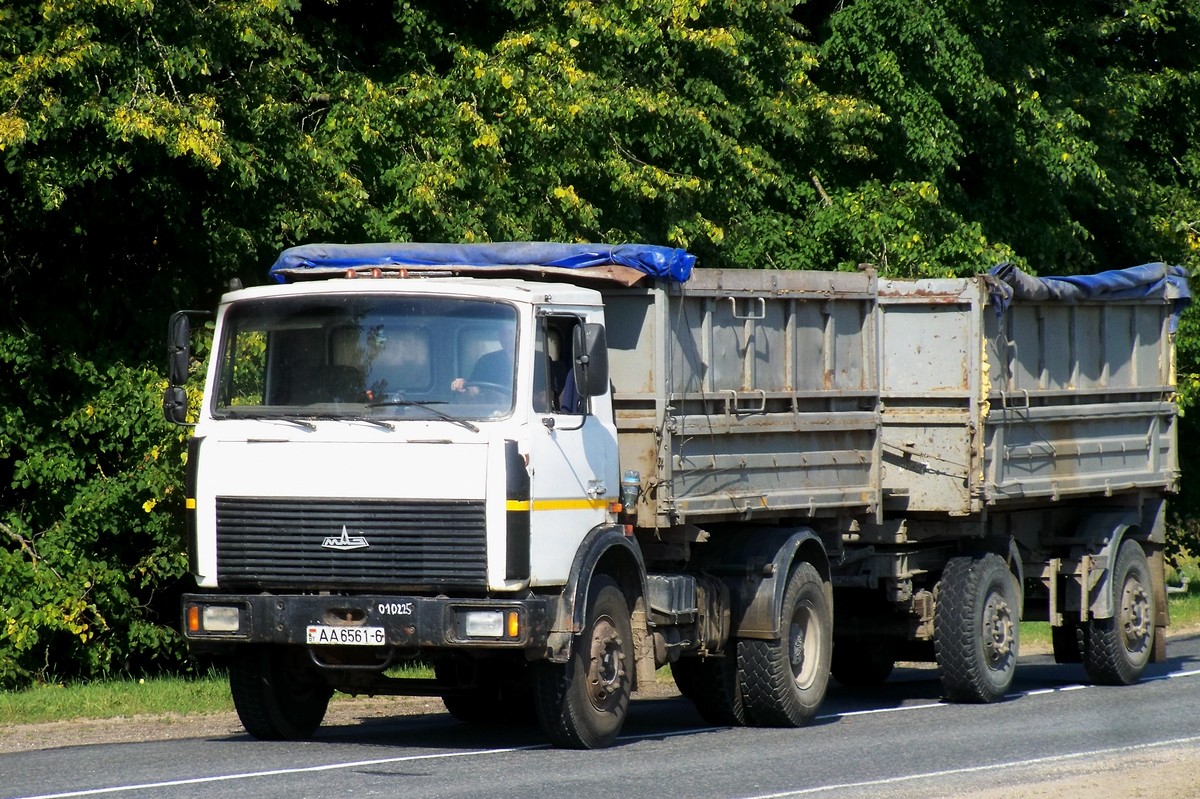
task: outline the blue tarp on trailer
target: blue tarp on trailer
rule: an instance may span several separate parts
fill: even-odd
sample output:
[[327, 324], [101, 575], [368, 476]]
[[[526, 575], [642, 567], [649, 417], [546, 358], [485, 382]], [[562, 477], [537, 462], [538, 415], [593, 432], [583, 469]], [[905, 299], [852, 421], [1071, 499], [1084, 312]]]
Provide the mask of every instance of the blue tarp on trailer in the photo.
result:
[[1036, 277], [1025, 273], [1009, 263], [1002, 263], [990, 271], [993, 300], [1000, 315], [1013, 300], [1073, 302], [1161, 298], [1173, 303], [1173, 328], [1183, 310], [1190, 302], [1191, 296], [1187, 272], [1183, 267], [1154, 263], [1088, 275]]
[[688, 280], [696, 258], [682, 249], [642, 244], [601, 245], [534, 242], [500, 242], [481, 244], [418, 243], [315, 244], [293, 247], [283, 252], [269, 271], [270, 277], [280, 284], [308, 273], [333, 272], [372, 267], [468, 267], [581, 269], [608, 266], [624, 266], [657, 278], [680, 282]]

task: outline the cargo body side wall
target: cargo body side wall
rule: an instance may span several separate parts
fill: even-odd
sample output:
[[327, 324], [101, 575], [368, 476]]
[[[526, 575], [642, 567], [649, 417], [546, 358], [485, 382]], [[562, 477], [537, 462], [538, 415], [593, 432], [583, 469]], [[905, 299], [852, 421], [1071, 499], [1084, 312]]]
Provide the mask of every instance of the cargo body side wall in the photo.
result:
[[986, 421], [987, 443], [986, 497], [992, 504], [1020, 498], [1047, 497], [1053, 500], [1084, 494], [1109, 496], [1138, 488], [1174, 489], [1177, 473], [1169, 311], [1165, 303], [1113, 302], [1084, 305], [1015, 303], [1002, 318], [985, 314], [992, 372], [992, 389]]
[[983, 469], [979, 424], [988, 375], [981, 361], [982, 300], [978, 284], [967, 280], [889, 281], [881, 281], [878, 320], [881, 384], [882, 482], [886, 509], [907, 512], [933, 512], [961, 516], [980, 510], [980, 482]]
[[927, 512], [966, 516], [1026, 499], [1057, 501], [1074, 496], [1111, 495], [1140, 488], [1174, 489], [1177, 471], [1168, 305], [1164, 302], [1111, 302], [1071, 305], [1059, 303], [1015, 303], [1000, 317], [989, 304], [983, 279], [908, 282], [880, 281], [881, 384], [884, 458], [883, 485], [889, 508], [911, 513]]
[[878, 507], [878, 394], [874, 347], [874, 277], [869, 274], [697, 270], [687, 284], [665, 288], [616, 290], [605, 293], [616, 420], [623, 469], [637, 469], [645, 489], [636, 517], [639, 528], [656, 529], [734, 521], [743, 523], [844, 514], [873, 514]]

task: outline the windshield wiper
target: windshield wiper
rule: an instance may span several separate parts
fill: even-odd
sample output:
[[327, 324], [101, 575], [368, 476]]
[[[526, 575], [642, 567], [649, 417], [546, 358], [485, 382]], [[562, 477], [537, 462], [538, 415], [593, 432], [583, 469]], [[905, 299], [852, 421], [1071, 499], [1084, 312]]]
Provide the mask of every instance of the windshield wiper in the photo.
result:
[[318, 429], [313, 421], [324, 420], [353, 422], [358, 421], [391, 430], [395, 429], [394, 424], [385, 420], [359, 415], [344, 415], [332, 413], [299, 413], [287, 414], [237, 413], [229, 414], [230, 418], [251, 419], [291, 424], [312, 431]]
[[367, 407], [417, 407], [428, 411], [441, 419], [461, 426], [477, 434], [480, 430], [477, 426], [466, 420], [455, 417], [431, 405], [436, 404], [445, 404], [445, 401], [436, 401], [428, 403], [402, 399], [392, 399], [369, 403]]
[[298, 419], [294, 416], [285, 416], [281, 414], [237, 413], [227, 410], [226, 413], [220, 414], [221, 419], [252, 419], [260, 421], [279, 421], [307, 429], [318, 429], [310, 420]]
[[[362, 415], [347, 415], [332, 413], [324, 413], [320, 414], [304, 415], [301, 419], [308, 420], [324, 420], [348, 422], [362, 422], [386, 429], [391, 430], [395, 429], [394, 424], [388, 421], [374, 418]], [[300, 419], [289, 418], [289, 421], [300, 421]]]

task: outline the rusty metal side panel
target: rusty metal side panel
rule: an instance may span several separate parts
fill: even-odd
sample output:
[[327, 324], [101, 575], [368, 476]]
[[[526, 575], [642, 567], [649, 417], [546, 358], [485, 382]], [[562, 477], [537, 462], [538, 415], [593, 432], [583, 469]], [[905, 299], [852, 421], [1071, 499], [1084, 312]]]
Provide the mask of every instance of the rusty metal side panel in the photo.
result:
[[969, 515], [989, 504], [1117, 493], [1148, 488], [1173, 489], [1178, 477], [1172, 374], [1173, 355], [1166, 302], [1151, 300], [1097, 303], [1014, 302], [1001, 318], [990, 305], [983, 279], [880, 281], [879, 316], [883, 466], [882, 481], [888, 508]]
[[795, 272], [696, 270], [689, 282], [675, 287], [605, 291], [615, 409], [622, 466], [641, 472], [645, 501], [639, 505], [638, 524], [660, 526], [707, 520], [875, 512], [879, 499], [877, 388], [874, 323], [874, 276], [869, 273]]
[[1173, 377], [1173, 342], [1169, 327], [1169, 306], [1163, 301], [1143, 300], [1122, 302], [1066, 304], [1044, 303], [1014, 303], [1002, 319], [989, 319], [987, 335], [994, 344], [993, 390], [986, 422], [987, 498], [990, 503], [1033, 497], [1059, 498], [1082, 495], [1110, 495], [1140, 488], [1174, 489], [1179, 475]]
[[662, 425], [667, 405], [662, 386], [665, 360], [662, 338], [665, 334], [665, 293], [660, 287], [605, 291], [606, 328], [615, 422], [618, 432], [618, 450], [621, 470], [635, 470], [641, 475], [643, 495], [638, 507], [639, 525], [654, 526], [661, 482], [659, 452]]
[[1167, 326], [1170, 307], [1162, 300], [1079, 304], [1013, 302], [1002, 319], [989, 318], [987, 334], [996, 349], [994, 384], [997, 390], [1008, 395], [1095, 392], [1104, 402], [1120, 401], [1115, 394], [1125, 391], [1158, 391], [1172, 383], [1170, 334]]
[[940, 279], [915, 281], [881, 280], [879, 284], [878, 327], [881, 365], [882, 483], [887, 507], [908, 512], [933, 511], [965, 516], [980, 509], [983, 447], [976, 427], [987, 386], [980, 333], [986, 292], [978, 279]]
[[1054, 500], [1084, 493], [1108, 496], [1139, 488], [1173, 488], [1177, 471], [1175, 447], [1175, 406], [1164, 401], [1018, 407], [993, 409], [987, 424], [989, 462], [988, 497], [990, 502], [1043, 496]]

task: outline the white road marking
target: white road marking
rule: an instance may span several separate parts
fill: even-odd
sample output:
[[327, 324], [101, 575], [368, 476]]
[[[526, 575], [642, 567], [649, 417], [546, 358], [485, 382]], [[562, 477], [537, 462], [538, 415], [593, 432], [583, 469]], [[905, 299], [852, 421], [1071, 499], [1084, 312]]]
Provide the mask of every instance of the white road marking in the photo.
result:
[[1143, 679], [1142, 682], [1150, 682], [1174, 679], [1187, 677], [1200, 676], [1200, 670], [1191, 670], [1187, 671], [1174, 672], [1163, 675]]
[[1053, 756], [995, 763], [986, 765], [912, 774], [889, 778], [825, 785], [776, 793], [747, 796], [739, 799], [785, 799], [841, 790], [861, 788], [870, 788], [942, 777], [963, 775], [999, 769], [1034, 766], [1079, 759], [1094, 758], [1164, 747], [1194, 744], [1200, 744], [1200, 735], [1172, 740], [1086, 751]]
[[1037, 696], [1071, 691], [1084, 690], [1090, 686], [1079, 684], [1070, 684], [1072, 685], [1061, 686], [1054, 688], [1040, 689], [1017, 693], [1009, 696], [1013, 697], [1030, 696]]
[[928, 709], [943, 707], [951, 707], [951, 705], [938, 701], [894, 707], [879, 708], [856, 711], [848, 711], [815, 716], [815, 720], [824, 721], [850, 717]]
[[254, 772], [172, 780], [158, 782], [90, 789], [22, 797], [16, 799], [66, 799], [70, 797], [96, 796], [126, 792], [258, 778], [339, 770], [400, 763], [473, 756], [502, 754], [518, 751], [548, 748], [543, 745], [405, 756], [329, 764], [316, 766], [278, 769]]
[[[481, 756], [546, 749], [548, 745], [529, 746], [405, 756], [311, 766], [192, 778], [17, 797], [13, 799], [64, 799], [115, 794], [134, 791], [309, 773], [342, 770], [369, 766], [475, 756]], [[877, 786], [920, 779], [971, 773], [1002, 766], [1032, 765], [1104, 754], [1199, 742], [1200, 736], [1106, 750], [1100, 750], [992, 765], [910, 775], [873, 781], [813, 787], [796, 791], [748, 797], [742, 799], [778, 799], [849, 788]], [[819, 715], [816, 720], [834, 720], [847, 717], [929, 709], [953, 706], [939, 701], [913, 705]], [[728, 729], [724, 727], [706, 727], [663, 733], [621, 736], [619, 740], [637, 740], [695, 734]], [[1067, 686], [1011, 694], [1007, 698], [1043, 695], [1084, 689], [1090, 686], [1072, 684]], [[1141, 679], [1145, 683], [1200, 675], [1200, 670], [1189, 670]]]

